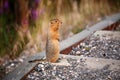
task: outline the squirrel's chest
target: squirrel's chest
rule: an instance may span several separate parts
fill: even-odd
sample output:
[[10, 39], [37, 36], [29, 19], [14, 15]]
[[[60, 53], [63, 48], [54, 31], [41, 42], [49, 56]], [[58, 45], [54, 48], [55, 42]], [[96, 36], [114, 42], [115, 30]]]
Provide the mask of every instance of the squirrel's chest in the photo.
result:
[[59, 47], [59, 41], [57, 40], [48, 40], [47, 43], [46, 47], [51, 48], [55, 48]]
[[59, 44], [58, 40], [48, 40], [46, 46], [46, 52], [48, 53], [52, 53], [52, 54], [60, 52], [59, 51]]

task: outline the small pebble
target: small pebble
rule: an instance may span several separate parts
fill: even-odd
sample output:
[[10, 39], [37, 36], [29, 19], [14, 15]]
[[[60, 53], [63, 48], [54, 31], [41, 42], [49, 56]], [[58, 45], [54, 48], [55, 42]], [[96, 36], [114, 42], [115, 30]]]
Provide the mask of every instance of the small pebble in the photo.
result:
[[80, 51], [77, 51], [76, 54], [79, 55], [80, 55]]

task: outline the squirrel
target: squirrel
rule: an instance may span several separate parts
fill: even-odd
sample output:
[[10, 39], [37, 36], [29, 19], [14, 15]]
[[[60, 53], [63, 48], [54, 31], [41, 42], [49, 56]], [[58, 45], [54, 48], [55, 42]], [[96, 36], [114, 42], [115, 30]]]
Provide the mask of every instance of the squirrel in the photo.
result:
[[50, 25], [48, 30], [46, 44], [46, 59], [39, 59], [28, 61], [30, 62], [43, 61], [52, 62], [53, 63], [57, 62], [57, 61], [59, 57], [60, 49], [59, 45], [60, 37], [59, 29], [62, 23], [59, 19], [54, 19], [50, 21]]

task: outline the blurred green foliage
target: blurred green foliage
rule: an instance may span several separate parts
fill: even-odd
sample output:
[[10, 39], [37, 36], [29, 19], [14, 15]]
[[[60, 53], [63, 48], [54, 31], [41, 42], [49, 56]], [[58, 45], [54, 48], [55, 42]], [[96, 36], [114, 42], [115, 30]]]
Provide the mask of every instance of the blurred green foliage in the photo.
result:
[[[11, 59], [12, 58], [13, 58], [20, 54], [26, 47], [30, 42], [33, 47], [33, 45], [41, 45], [42, 41], [41, 36], [38, 40], [38, 35], [43, 35], [47, 31], [45, 27], [47, 26], [49, 20], [53, 18], [60, 17], [64, 21], [63, 36], [66, 34], [69, 29], [69, 27], [65, 27], [70, 25], [73, 26], [71, 31], [74, 33], [77, 33], [83, 30], [85, 26], [86, 25], [90, 23], [90, 21], [97, 21], [98, 16], [99, 17], [102, 17], [106, 15], [110, 15], [114, 13], [120, 12], [120, 0], [0, 0], [0, 56], [9, 55]], [[37, 46], [39, 51], [40, 49], [40, 47], [38, 46]]]

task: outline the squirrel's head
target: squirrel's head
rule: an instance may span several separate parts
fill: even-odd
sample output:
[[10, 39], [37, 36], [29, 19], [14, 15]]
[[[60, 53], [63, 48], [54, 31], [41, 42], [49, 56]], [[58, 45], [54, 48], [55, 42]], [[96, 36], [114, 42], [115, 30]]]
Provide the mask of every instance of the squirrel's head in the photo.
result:
[[58, 30], [62, 23], [59, 19], [54, 19], [50, 21], [50, 27], [54, 30]]

